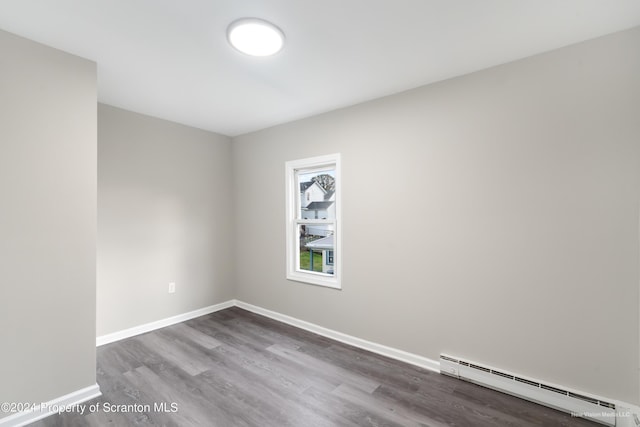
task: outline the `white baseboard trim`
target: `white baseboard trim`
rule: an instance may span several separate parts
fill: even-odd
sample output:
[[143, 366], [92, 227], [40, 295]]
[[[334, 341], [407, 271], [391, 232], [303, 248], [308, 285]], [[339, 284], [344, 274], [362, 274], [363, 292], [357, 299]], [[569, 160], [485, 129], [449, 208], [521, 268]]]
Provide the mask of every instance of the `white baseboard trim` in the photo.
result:
[[231, 307], [235, 306], [235, 300], [230, 300], [225, 302], [213, 305], [178, 315], [148, 323], [112, 333], [96, 337], [96, 346], [100, 346], [138, 335], [168, 326], [182, 322]]
[[436, 372], [440, 373], [440, 366], [439, 362], [425, 357], [383, 345], [349, 335], [333, 330], [305, 321], [289, 316], [236, 300], [234, 304], [238, 307], [279, 321], [353, 346], [394, 359]]
[[66, 408], [74, 406], [95, 398], [101, 396], [101, 393], [98, 384], [93, 385], [46, 402], [38, 404], [30, 410], [18, 412], [4, 418], [0, 418], [0, 427], [22, 427], [59, 412], [61, 408]]

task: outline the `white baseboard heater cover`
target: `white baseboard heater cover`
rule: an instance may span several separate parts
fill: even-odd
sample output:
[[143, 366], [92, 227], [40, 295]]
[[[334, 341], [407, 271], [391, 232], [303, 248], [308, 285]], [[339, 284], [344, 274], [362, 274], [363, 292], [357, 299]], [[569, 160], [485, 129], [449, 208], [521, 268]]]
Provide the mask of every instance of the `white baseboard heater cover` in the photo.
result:
[[549, 407], [610, 426], [616, 426], [616, 404], [547, 384], [541, 383], [534, 380], [478, 364], [453, 356], [444, 355], [440, 355], [440, 373], [471, 382], [531, 401]]

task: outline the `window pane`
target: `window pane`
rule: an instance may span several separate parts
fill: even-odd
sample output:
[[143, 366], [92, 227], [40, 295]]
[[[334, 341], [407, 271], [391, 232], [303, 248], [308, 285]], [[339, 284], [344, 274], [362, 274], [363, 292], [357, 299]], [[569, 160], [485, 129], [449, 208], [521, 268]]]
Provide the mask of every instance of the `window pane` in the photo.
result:
[[300, 194], [299, 203], [298, 219], [335, 219], [335, 169], [322, 169], [324, 170], [302, 171], [298, 171], [297, 176], [297, 181]]
[[334, 229], [333, 224], [324, 225], [300, 224], [298, 228], [300, 238], [299, 241], [299, 269], [305, 271], [311, 271], [328, 274], [334, 274]]

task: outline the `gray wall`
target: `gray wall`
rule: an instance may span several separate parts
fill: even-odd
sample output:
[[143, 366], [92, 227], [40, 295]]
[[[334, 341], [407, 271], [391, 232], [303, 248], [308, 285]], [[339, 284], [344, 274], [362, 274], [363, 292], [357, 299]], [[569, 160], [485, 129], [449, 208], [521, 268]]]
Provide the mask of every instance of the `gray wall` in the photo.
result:
[[[107, 334], [229, 300], [234, 297], [233, 276], [233, 260], [234, 252], [232, 203], [231, 140], [227, 137], [100, 104], [98, 108], [98, 211], [97, 336]], [[176, 282], [176, 294], [168, 294], [168, 282]]]
[[0, 265], [2, 291], [0, 299], [0, 402], [39, 402], [49, 400], [95, 384], [96, 144], [96, 68], [94, 63], [7, 33], [0, 30]]
[[[639, 275], [640, 119], [640, 29], [635, 29], [327, 114], [234, 138], [233, 148], [237, 234], [237, 296], [241, 300], [360, 337], [435, 359], [445, 352], [581, 390], [637, 403], [639, 354]], [[343, 248], [344, 272], [342, 292], [285, 280], [285, 242], [284, 161], [337, 152], [343, 153]]]

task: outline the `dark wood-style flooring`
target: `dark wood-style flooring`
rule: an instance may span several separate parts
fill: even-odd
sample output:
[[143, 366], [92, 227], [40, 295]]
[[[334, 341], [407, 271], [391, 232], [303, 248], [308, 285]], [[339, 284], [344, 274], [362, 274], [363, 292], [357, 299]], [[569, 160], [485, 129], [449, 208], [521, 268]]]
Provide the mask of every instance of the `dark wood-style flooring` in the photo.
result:
[[[257, 427], [372, 426], [519, 426], [592, 426], [596, 424], [510, 396], [355, 348], [237, 308], [231, 308], [156, 331], [100, 347], [97, 352], [97, 377], [103, 396], [86, 404], [101, 405], [96, 413], [54, 415], [31, 425], [35, 427], [71, 426], [253, 426]], [[153, 405], [165, 403], [166, 407], [158, 408]]]

